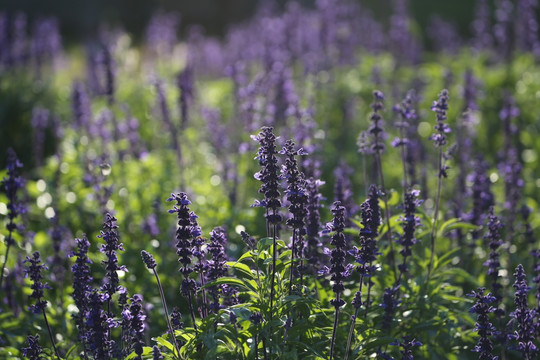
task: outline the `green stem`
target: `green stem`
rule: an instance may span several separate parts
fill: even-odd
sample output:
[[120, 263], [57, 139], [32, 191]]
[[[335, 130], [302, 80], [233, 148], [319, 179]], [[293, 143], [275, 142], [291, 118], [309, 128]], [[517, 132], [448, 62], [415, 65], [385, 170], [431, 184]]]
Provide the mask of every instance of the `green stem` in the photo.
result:
[[162, 304], [164, 308], [165, 313], [170, 334], [174, 344], [175, 350], [177, 351], [177, 355], [180, 356], [180, 350], [177, 343], [174, 331], [170, 322], [170, 316], [168, 310], [164, 293], [159, 277], [157, 272], [154, 267], [152, 270], [153, 270], [158, 286], [160, 293]]
[[337, 328], [339, 316], [339, 311], [340, 293], [338, 293], [336, 297], [336, 301], [335, 314], [333, 328], [331, 341], [330, 348], [330, 353], [329, 360], [333, 360], [334, 347], [336, 334], [337, 332]]
[[42, 311], [43, 315], [48, 331], [51, 342], [55, 353], [56, 357], [60, 360], [60, 357], [57, 349], [56, 346], [50, 326], [46, 315], [45, 309], [43, 306]]
[[443, 165], [442, 152], [442, 147], [439, 150], [439, 163], [438, 161], [439, 167], [438, 184], [437, 195], [435, 205], [435, 209], [431, 234], [431, 250], [430, 259], [427, 278], [429, 280], [433, 267], [435, 247], [435, 236], [437, 228], [437, 222], [439, 210], [442, 182], [442, 177], [441, 170]]

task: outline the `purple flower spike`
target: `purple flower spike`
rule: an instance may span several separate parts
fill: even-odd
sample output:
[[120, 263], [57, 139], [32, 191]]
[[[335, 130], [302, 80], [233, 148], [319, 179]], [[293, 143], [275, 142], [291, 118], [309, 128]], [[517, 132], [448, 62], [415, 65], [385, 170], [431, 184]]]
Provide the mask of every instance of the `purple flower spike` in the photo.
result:
[[431, 110], [436, 113], [436, 117], [437, 123], [435, 127], [436, 132], [431, 136], [431, 140], [433, 140], [436, 147], [441, 147], [447, 144], [447, 138], [446, 134], [452, 131], [450, 128], [445, 122], [447, 119], [448, 103], [449, 97], [448, 92], [445, 88], [440, 94], [438, 100], [433, 103]]
[[47, 266], [41, 263], [40, 252], [36, 252], [30, 257], [26, 257], [25, 263], [30, 263], [29, 267], [25, 271], [26, 277], [29, 277], [33, 283], [30, 287], [33, 291], [29, 298], [35, 298], [36, 303], [28, 308], [35, 314], [42, 312], [47, 306], [47, 301], [44, 300], [44, 293], [43, 289], [50, 289], [47, 283], [42, 282], [43, 278], [42, 274], [42, 270], [46, 270], [49, 268]]
[[493, 207], [489, 210], [488, 222], [487, 226], [488, 230], [484, 238], [489, 242], [490, 253], [489, 254], [489, 258], [483, 265], [488, 267], [487, 273], [491, 280], [491, 285], [492, 293], [496, 300], [495, 303], [496, 308], [502, 299], [501, 291], [502, 285], [498, 282], [499, 276], [500, 261], [499, 260], [500, 255], [498, 251], [499, 247], [503, 244], [500, 234], [502, 227], [502, 225], [498, 217], [494, 215]]
[[517, 348], [521, 353], [524, 359], [533, 359], [538, 350], [533, 342], [535, 339], [535, 330], [534, 321], [536, 314], [536, 310], [531, 310], [528, 306], [528, 293], [531, 288], [527, 285], [525, 272], [522, 265], [519, 264], [514, 274], [515, 278], [515, 282], [513, 286], [516, 290], [514, 303], [515, 301], [516, 310], [509, 315], [514, 318], [517, 325], [517, 330], [514, 334], [509, 336], [510, 339], [515, 339], [518, 343]]
[[277, 212], [281, 206], [279, 187], [279, 170], [276, 147], [276, 137], [273, 133], [273, 127], [263, 127], [258, 135], [253, 138], [259, 142], [260, 146], [256, 159], [258, 160], [262, 170], [255, 174], [255, 178], [263, 183], [258, 193], [264, 194], [264, 202], [258, 203], [266, 207], [267, 231], [269, 237], [269, 224], [275, 225], [281, 221], [281, 217]]
[[101, 290], [108, 294], [110, 298], [111, 296], [122, 289], [119, 283], [118, 271], [122, 271], [127, 272], [127, 268], [124, 266], [119, 266], [117, 254], [118, 251], [124, 251], [123, 245], [119, 239], [117, 220], [115, 217], [108, 213], [105, 215], [105, 221], [103, 225], [103, 229], [97, 237], [102, 238], [105, 243], [101, 246], [100, 251], [106, 255], [107, 259], [102, 262], [106, 269], [106, 275]]
[[333, 282], [332, 289], [336, 295], [336, 299], [330, 301], [333, 306], [338, 309], [345, 304], [345, 301], [340, 298], [340, 296], [344, 290], [343, 282], [350, 274], [352, 267], [346, 264], [346, 257], [347, 245], [344, 233], [345, 227], [345, 209], [340, 202], [336, 201], [332, 210], [331, 210], [334, 217], [332, 222], [328, 224], [329, 230], [333, 231], [331, 243], [334, 247], [331, 253], [331, 256], [329, 273]]
[[92, 262], [88, 257], [88, 251], [90, 247], [90, 244], [85, 235], [82, 239], [76, 239], [77, 245], [77, 251], [70, 256], [76, 256], [75, 264], [71, 268], [73, 275], [73, 292], [72, 296], [79, 311], [79, 314], [74, 315], [79, 331], [79, 337], [85, 341], [86, 336], [84, 326], [84, 318], [89, 309], [88, 295], [91, 290], [91, 283], [92, 281], [90, 265]]
[[475, 330], [480, 336], [478, 342], [473, 351], [479, 353], [482, 360], [495, 360], [499, 358], [492, 355], [493, 345], [490, 337], [494, 336], [496, 332], [495, 327], [489, 321], [488, 315], [496, 310], [495, 308], [489, 305], [498, 300], [490, 293], [484, 295], [485, 288], [479, 288], [477, 292], [473, 291], [471, 294], [467, 294], [467, 296], [474, 297], [477, 301], [469, 311], [470, 313], [474, 313], [478, 315], [476, 324], [475, 325]]
[[410, 340], [410, 338], [408, 337], [404, 337], [402, 341], [397, 340], [394, 342], [390, 344], [392, 345], [399, 346], [403, 349], [399, 352], [401, 352], [402, 356], [401, 360], [413, 360], [413, 353], [412, 348], [418, 346], [422, 346], [421, 342], [415, 339]]
[[381, 91], [375, 90], [373, 92], [374, 102], [370, 105], [373, 111], [370, 117], [371, 124], [368, 130], [372, 137], [372, 143], [371, 148], [372, 152], [380, 154], [380, 153], [384, 152], [385, 148], [383, 141], [386, 135], [384, 129], [384, 121], [380, 113], [384, 110], [384, 95]]
[[416, 215], [416, 207], [421, 204], [421, 201], [417, 199], [419, 192], [418, 190], [408, 190], [405, 195], [405, 199], [403, 205], [404, 215], [400, 220], [403, 231], [397, 242], [402, 246], [400, 253], [403, 258], [403, 263], [397, 266], [400, 272], [399, 279], [401, 280], [402, 276], [409, 271], [406, 261], [408, 257], [412, 255], [412, 246], [418, 242], [415, 236], [415, 231], [421, 220]]
[[192, 203], [187, 199], [187, 194], [183, 193], [171, 194], [171, 197], [166, 200], [169, 201], [176, 201], [176, 205], [173, 206], [173, 209], [169, 210], [169, 214], [177, 213], [178, 222], [177, 223], [176, 237], [177, 243], [176, 241], [177, 255], [180, 257], [178, 261], [182, 264], [180, 271], [186, 278], [193, 270], [192, 265], [191, 267], [193, 254], [192, 247], [192, 222], [190, 208], [187, 206]]
[[31, 360], [37, 360], [41, 359], [42, 349], [40, 345], [39, 344], [39, 336], [37, 333], [35, 336], [29, 335], [28, 334], [27, 339], [28, 347], [26, 347], [22, 348], [23, 355]]

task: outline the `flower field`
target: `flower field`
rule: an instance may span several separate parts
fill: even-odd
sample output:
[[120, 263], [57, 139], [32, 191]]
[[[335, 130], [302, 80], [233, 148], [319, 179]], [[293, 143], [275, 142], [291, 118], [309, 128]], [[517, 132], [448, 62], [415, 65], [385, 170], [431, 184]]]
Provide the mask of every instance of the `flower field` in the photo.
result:
[[221, 39], [208, 36], [200, 26], [179, 35], [180, 16], [162, 11], [153, 15], [141, 40], [119, 29], [103, 26], [98, 39], [66, 47], [55, 18], [29, 18], [23, 13], [0, 13], [0, 350], [0, 359], [450, 359], [537, 359], [540, 345], [540, 170], [540, 38], [536, 0], [480, 0], [470, 3], [474, 18], [466, 37], [449, 21], [436, 17], [421, 31], [405, 0], [395, 0], [384, 19], [373, 16], [361, 1], [318, 0], [309, 8], [289, 1], [283, 8], [263, 3], [249, 21], [231, 26]]

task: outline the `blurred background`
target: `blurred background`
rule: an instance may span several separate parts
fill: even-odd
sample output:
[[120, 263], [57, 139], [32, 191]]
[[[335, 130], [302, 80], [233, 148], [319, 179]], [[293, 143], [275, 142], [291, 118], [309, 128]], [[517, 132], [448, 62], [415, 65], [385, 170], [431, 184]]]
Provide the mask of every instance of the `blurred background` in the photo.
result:
[[[19, 11], [25, 12], [31, 20], [36, 17], [53, 15], [59, 19], [64, 40], [66, 45], [94, 38], [102, 24], [108, 24], [120, 27], [132, 34], [135, 40], [140, 40], [145, 28], [154, 12], [161, 10], [180, 13], [181, 17], [181, 36], [190, 25], [199, 24], [204, 27], [208, 35], [222, 36], [229, 25], [239, 22], [252, 16], [260, 4], [264, 2], [283, 8], [288, 1], [284, 0], [199, 0], [195, 1], [159, 0], [54, 0], [47, 1], [37, 0], [0, 0], [0, 11], [11, 13]], [[470, 31], [469, 25], [473, 17], [476, 0], [455, 0], [451, 1], [429, 0], [409, 0], [410, 13], [421, 29], [426, 28], [431, 17], [436, 15], [455, 24], [462, 36], [467, 37]], [[383, 22], [387, 21], [392, 11], [392, 0], [358, 0], [364, 7], [372, 10], [376, 17]], [[315, 0], [296, 0], [306, 7], [314, 6]]]

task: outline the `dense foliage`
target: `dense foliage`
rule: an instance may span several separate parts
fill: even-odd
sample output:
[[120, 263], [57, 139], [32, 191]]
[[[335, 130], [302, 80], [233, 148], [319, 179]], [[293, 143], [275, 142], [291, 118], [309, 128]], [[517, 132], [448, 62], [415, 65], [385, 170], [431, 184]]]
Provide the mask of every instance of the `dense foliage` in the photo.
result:
[[160, 13], [150, 22], [144, 47], [131, 47], [129, 34], [105, 28], [97, 42], [63, 51], [56, 21], [38, 18], [30, 27], [22, 14], [0, 14], [0, 57], [0, 139], [8, 147], [0, 189], [1, 240], [0, 311], [0, 358], [125, 359], [535, 359], [540, 341], [540, 247], [535, 237], [540, 220], [538, 198], [539, 179], [540, 45], [535, 0], [477, 2], [471, 39], [461, 39], [452, 25], [437, 18], [428, 29], [437, 52], [424, 51], [404, 0], [396, 0], [387, 25], [378, 22], [357, 3], [344, 0], [319, 0], [315, 9], [304, 9], [292, 2], [283, 14], [264, 6], [250, 22], [232, 27], [221, 42], [194, 28], [187, 39], [178, 40], [176, 15]]

